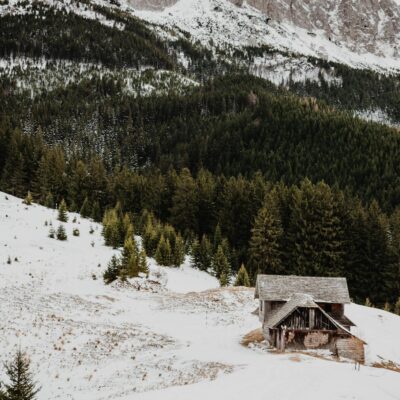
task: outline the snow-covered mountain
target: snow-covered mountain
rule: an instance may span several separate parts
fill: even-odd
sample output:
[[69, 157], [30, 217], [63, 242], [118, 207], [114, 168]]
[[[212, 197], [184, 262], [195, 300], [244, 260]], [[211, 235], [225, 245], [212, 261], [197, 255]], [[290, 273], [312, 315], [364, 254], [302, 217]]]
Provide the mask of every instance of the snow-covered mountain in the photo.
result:
[[[248, 1], [236, 0], [179, 0], [174, 4], [170, 2], [129, 0], [126, 7], [137, 6], [141, 9], [136, 15], [147, 20], [172, 29], [177, 28], [188, 32], [205, 44], [211, 41], [217, 45], [248, 46], [267, 45], [277, 49], [338, 62], [360, 68], [370, 68], [387, 71], [400, 70], [400, 0], [385, 0], [377, 2], [342, 0], [321, 1], [317, 0], [252, 0]], [[151, 11], [142, 10], [145, 4]]]
[[[183, 32], [190, 33], [193, 41], [198, 40], [211, 48], [218, 47], [242, 48], [246, 46], [268, 46], [279, 51], [314, 57], [345, 64], [357, 68], [372, 69], [383, 72], [400, 72], [400, 0], [386, 0], [374, 1], [350, 0], [207, 0], [91, 0], [82, 4], [71, 0], [40, 0], [40, 2], [62, 9], [122, 30], [125, 26], [92, 9], [91, 5], [106, 7], [123, 11], [136, 16], [152, 24], [157, 33], [165, 37], [179, 37]], [[26, 6], [31, 3], [17, 0], [9, 0], [0, 7], [0, 14], [20, 14], [26, 12]]]
[[[149, 258], [153, 280], [157, 279], [162, 284], [152, 284], [144, 280], [133, 280], [128, 284], [104, 285], [101, 276], [107, 262], [115, 251], [102, 245], [101, 226], [76, 214], [69, 213], [69, 222], [64, 224], [69, 240], [62, 242], [48, 237], [50, 223], [57, 229], [56, 211], [36, 205], [27, 206], [19, 199], [0, 192], [0, 361], [6, 361], [19, 346], [29, 353], [35, 375], [43, 387], [38, 400], [57, 399], [194, 399], [215, 398], [290, 399], [297, 393], [308, 399], [396, 399], [400, 390], [399, 373], [380, 368], [373, 368], [371, 364], [390, 360], [400, 364], [400, 349], [397, 338], [400, 327], [400, 318], [384, 311], [351, 304], [345, 311], [358, 326], [357, 334], [367, 342], [366, 354], [369, 365], [356, 372], [352, 363], [332, 361], [326, 354], [320, 354], [320, 358], [291, 353], [282, 354], [270, 353], [262, 345], [251, 348], [244, 347], [239, 343], [243, 335], [259, 326], [258, 318], [251, 313], [256, 307], [252, 289], [236, 288], [219, 289], [217, 280], [206, 273], [192, 269], [187, 262], [181, 269], [160, 268]], [[73, 227], [79, 229], [80, 236], [72, 236]], [[0, 380], [5, 377], [0, 367]], [[332, 385], [332, 379], [341, 384]]]

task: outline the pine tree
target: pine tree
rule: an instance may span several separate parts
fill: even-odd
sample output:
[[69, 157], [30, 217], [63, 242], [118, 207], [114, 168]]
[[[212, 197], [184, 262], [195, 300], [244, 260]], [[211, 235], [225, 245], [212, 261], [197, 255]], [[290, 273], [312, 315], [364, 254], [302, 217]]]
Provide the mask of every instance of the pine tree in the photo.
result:
[[217, 277], [219, 278], [220, 284], [222, 286], [226, 286], [229, 284], [230, 280], [230, 274], [231, 272], [229, 263], [224, 253], [223, 248], [221, 245], [218, 248], [213, 260], [213, 268], [215, 272]]
[[60, 224], [57, 230], [57, 234], [56, 235], [58, 240], [63, 241], [67, 240], [67, 236], [66, 231], [63, 225], [61, 224]]
[[48, 192], [45, 198], [44, 203], [45, 207], [52, 208], [54, 208], [54, 198], [52, 194], [53, 193]]
[[155, 259], [159, 265], [166, 266], [170, 266], [172, 262], [171, 257], [171, 249], [170, 244], [168, 239], [165, 239], [163, 235], [160, 238], [156, 251], [155, 255]]
[[222, 242], [223, 238], [222, 237], [221, 229], [219, 224], [218, 223], [215, 229], [213, 240], [213, 248], [214, 252], [216, 252], [218, 248], [218, 247]]
[[191, 253], [194, 267], [199, 269], [205, 271], [209, 270], [212, 266], [213, 251], [212, 246], [206, 235], [203, 235], [201, 242], [196, 239], [192, 244]]
[[58, 220], [62, 222], [67, 222], [68, 220], [68, 216], [67, 211], [68, 211], [67, 207], [66, 202], [62, 199], [59, 206], [58, 211]]
[[241, 266], [238, 272], [236, 280], [234, 285], [237, 286], [241, 286], [250, 287], [250, 280], [246, 269], [243, 263]]
[[177, 235], [175, 239], [175, 241], [172, 253], [172, 265], [176, 267], [180, 267], [180, 265], [184, 262], [185, 254], [185, 245], [183, 240], [181, 236]]
[[175, 192], [172, 199], [171, 218], [172, 223], [176, 226], [179, 231], [184, 233], [192, 231], [197, 233], [198, 227], [198, 222], [197, 217], [199, 203], [198, 202], [198, 196], [196, 183], [188, 168], [183, 168], [179, 176]]
[[138, 264], [138, 269], [139, 273], [142, 273], [148, 276], [149, 272], [146, 253], [143, 247], [142, 248], [139, 253]]
[[122, 259], [121, 263], [125, 273], [129, 277], [137, 277], [139, 273], [139, 254], [137, 245], [133, 237], [129, 237], [125, 240], [122, 255]]
[[94, 201], [92, 209], [91, 216], [92, 219], [97, 222], [101, 221], [102, 215], [102, 211], [100, 205], [98, 201]]
[[143, 228], [142, 239], [142, 244], [144, 247], [148, 256], [153, 257], [155, 254], [159, 240], [158, 233], [155, 228], [153, 224], [152, 220], [149, 219], [146, 224], [147, 225]]
[[80, 215], [85, 218], [89, 218], [91, 215], [91, 210], [92, 212], [89, 202], [88, 197], [85, 197], [85, 198], [82, 204], [80, 211]]
[[13, 360], [9, 363], [5, 364], [6, 373], [9, 379], [10, 383], [4, 385], [5, 389], [4, 394], [4, 400], [34, 400], [40, 389], [34, 381], [30, 369], [30, 363], [27, 355], [18, 350]]
[[131, 219], [127, 213], [126, 213], [123, 218], [124, 219], [120, 220], [120, 228], [121, 232], [120, 233], [120, 237], [126, 239], [130, 237], [133, 237], [134, 233], [134, 229]]
[[24, 204], [28, 205], [28, 206], [32, 204], [33, 199], [30, 191], [29, 190], [24, 200]]
[[192, 259], [192, 263], [193, 267], [198, 269], [202, 269], [201, 256], [200, 247], [200, 243], [198, 239], [196, 239], [191, 243], [190, 254]]
[[105, 212], [103, 220], [103, 228], [102, 232], [105, 242], [105, 246], [110, 246], [114, 248], [118, 248], [121, 244], [122, 238], [121, 240], [120, 224], [115, 209], [110, 209]]
[[297, 275], [304, 275], [318, 276], [323, 274], [338, 275], [343, 274], [343, 234], [338, 211], [338, 202], [332, 190], [323, 182], [314, 185], [306, 178], [301, 184], [299, 188], [295, 187], [292, 192], [290, 207], [291, 211], [290, 220], [284, 247], [286, 266], [290, 267]]
[[283, 231], [280, 218], [276, 210], [269, 206], [271, 205], [266, 203], [260, 210], [256, 218], [252, 232], [250, 247], [251, 274], [253, 277], [260, 273], [283, 273], [281, 240], [283, 233]]
[[107, 266], [107, 268], [104, 273], [103, 276], [104, 281], [107, 285], [117, 279], [120, 273], [121, 268], [121, 264], [119, 259], [114, 255], [113, 255]]

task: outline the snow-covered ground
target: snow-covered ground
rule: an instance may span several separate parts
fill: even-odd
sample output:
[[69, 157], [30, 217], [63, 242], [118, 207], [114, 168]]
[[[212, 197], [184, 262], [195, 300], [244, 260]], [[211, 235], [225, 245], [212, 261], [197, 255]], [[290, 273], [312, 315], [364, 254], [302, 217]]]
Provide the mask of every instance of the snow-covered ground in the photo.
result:
[[[188, 262], [180, 269], [158, 267], [149, 259], [153, 275], [160, 271], [166, 286], [142, 286], [142, 290], [135, 289], [133, 285], [104, 285], [101, 275], [115, 250], [103, 246], [100, 225], [71, 214], [65, 225], [69, 240], [63, 242], [48, 238], [49, 223], [58, 228], [57, 212], [37, 205], [25, 206], [20, 199], [0, 193], [0, 362], [7, 361], [19, 345], [30, 354], [35, 376], [42, 386], [38, 400], [57, 399], [92, 400], [113, 399], [242, 399], [290, 399], [294, 397], [308, 399], [400, 399], [400, 375], [395, 372], [363, 365], [358, 372], [351, 363], [340, 363], [299, 354], [271, 354], [261, 347], [247, 348], [240, 345], [241, 336], [260, 326], [257, 317], [250, 313], [256, 308], [252, 289], [236, 288], [219, 289], [215, 278], [191, 268]], [[351, 305], [346, 312], [358, 326], [358, 334], [368, 342], [367, 357], [369, 363], [383, 359], [400, 363], [400, 348], [398, 341], [400, 318], [384, 311]], [[72, 236], [73, 227], [79, 227], [80, 237]]]

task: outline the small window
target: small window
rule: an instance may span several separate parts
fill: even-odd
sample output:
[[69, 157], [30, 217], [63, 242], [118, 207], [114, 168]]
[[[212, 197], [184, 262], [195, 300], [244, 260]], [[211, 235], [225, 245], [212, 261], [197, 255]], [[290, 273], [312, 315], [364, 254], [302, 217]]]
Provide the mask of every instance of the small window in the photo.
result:
[[263, 301], [260, 300], [260, 311], [263, 311]]

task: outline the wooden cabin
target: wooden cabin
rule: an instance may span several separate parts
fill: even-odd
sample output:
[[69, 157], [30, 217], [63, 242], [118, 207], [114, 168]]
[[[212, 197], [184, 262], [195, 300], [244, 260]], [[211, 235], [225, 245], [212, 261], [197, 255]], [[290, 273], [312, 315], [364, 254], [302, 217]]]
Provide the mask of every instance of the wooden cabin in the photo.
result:
[[355, 360], [364, 363], [364, 342], [351, 333], [351, 327], [355, 326], [344, 314], [346, 304], [350, 304], [350, 300], [346, 278], [314, 277], [272, 275], [258, 275], [255, 291], [255, 298], [259, 299], [259, 317], [265, 339], [272, 346], [281, 351], [288, 349], [306, 350], [311, 349], [330, 349], [335, 355]]

